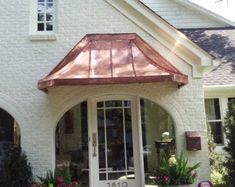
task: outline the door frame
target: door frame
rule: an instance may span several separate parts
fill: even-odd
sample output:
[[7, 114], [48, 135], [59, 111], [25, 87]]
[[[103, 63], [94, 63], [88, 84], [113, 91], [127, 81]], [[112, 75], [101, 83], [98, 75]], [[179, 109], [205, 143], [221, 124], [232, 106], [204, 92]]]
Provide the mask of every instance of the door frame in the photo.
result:
[[[97, 124], [96, 107], [96, 103], [100, 101], [117, 100], [131, 100], [132, 124], [133, 124], [137, 124], [136, 125], [134, 129], [134, 125], [132, 127], [133, 135], [133, 147], [134, 159], [135, 173], [137, 180], [139, 177], [139, 182], [140, 186], [135, 186], [137, 187], [141, 187], [145, 186], [144, 168], [143, 151], [142, 144], [143, 146], [142, 137], [141, 117], [140, 104], [140, 99], [138, 96], [120, 95], [103, 95], [101, 96], [89, 98], [87, 99], [88, 113], [88, 130], [89, 164], [89, 181], [90, 187], [99, 187], [95, 183], [96, 180], [97, 182], [97, 174], [93, 174], [92, 171], [97, 171], [97, 167], [98, 161], [96, 165], [95, 163], [95, 159], [93, 158], [92, 137], [92, 133], [96, 133]], [[96, 146], [96, 152], [98, 155], [98, 146]], [[96, 141], [98, 144], [98, 139], [97, 134], [96, 135]], [[97, 157], [96, 160], [98, 159]]]

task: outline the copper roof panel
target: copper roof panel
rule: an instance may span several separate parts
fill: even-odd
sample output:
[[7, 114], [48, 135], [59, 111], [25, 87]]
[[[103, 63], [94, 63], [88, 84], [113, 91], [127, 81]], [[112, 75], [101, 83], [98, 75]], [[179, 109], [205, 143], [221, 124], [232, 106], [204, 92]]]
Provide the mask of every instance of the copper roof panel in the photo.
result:
[[90, 78], [110, 78], [111, 76], [111, 70], [110, 72], [111, 67], [110, 56], [111, 42], [109, 41], [104, 40], [101, 40], [97, 41], [92, 41], [91, 44], [91, 53], [90, 62], [87, 63], [90, 63]]
[[183, 74], [157, 52], [137, 35], [135, 34], [93, 34], [91, 35], [86, 35], [64, 58], [46, 77], [38, 81], [38, 88], [46, 91], [49, 87], [63, 85], [76, 85], [99, 84], [118, 84], [141, 83], [164, 81], [171, 81], [175, 82], [179, 85], [183, 85], [187, 83], [188, 79], [186, 75]]
[[132, 59], [131, 52], [130, 41], [128, 40], [112, 40], [112, 54], [111, 52], [112, 71], [113, 77], [133, 77], [135, 76], [132, 64]]

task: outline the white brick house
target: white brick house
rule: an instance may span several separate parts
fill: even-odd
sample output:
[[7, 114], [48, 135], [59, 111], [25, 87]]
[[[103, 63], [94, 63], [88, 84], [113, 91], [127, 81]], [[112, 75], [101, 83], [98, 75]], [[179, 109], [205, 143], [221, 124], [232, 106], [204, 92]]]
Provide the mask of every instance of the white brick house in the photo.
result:
[[[1, 67], [0, 80], [0, 108], [10, 114], [19, 125], [21, 137], [21, 145], [33, 167], [34, 175], [42, 175], [48, 170], [65, 163], [76, 168], [78, 175], [85, 175], [90, 187], [107, 185], [110, 180], [118, 182], [120, 177], [134, 174], [135, 178], [123, 180], [130, 187], [141, 187], [145, 185], [145, 175], [153, 170], [157, 163], [157, 157], [154, 142], [161, 138], [161, 132], [170, 131], [176, 142], [176, 149], [178, 153], [182, 150], [186, 151], [185, 131], [197, 131], [201, 136], [201, 150], [187, 152], [191, 163], [202, 162], [201, 166], [198, 170], [199, 180], [208, 179], [210, 171], [208, 157], [206, 119], [204, 105], [203, 75], [205, 70], [216, 64], [216, 60], [209, 54], [198, 46], [140, 2], [132, 0], [123, 1], [101, 0], [73, 1], [51, 0], [31, 0], [29, 1], [0, 2], [0, 15], [1, 19], [0, 36], [0, 63]], [[145, 63], [143, 69], [139, 68], [140, 75], [127, 73], [122, 69], [113, 77], [113, 69], [109, 67], [107, 71], [112, 71], [111, 75], [103, 74], [99, 64], [114, 55], [112, 49], [118, 51], [111, 43], [111, 52], [103, 56], [99, 54], [106, 50], [106, 46], [97, 46], [92, 51], [98, 51], [93, 60], [91, 49], [88, 62], [100, 68], [91, 73], [91, 69], [83, 72], [78, 68], [76, 73], [72, 68], [83, 61], [86, 48], [82, 48], [83, 51], [76, 52], [80, 45], [71, 52], [75, 51], [76, 60], [68, 60], [52, 72], [56, 74], [43, 89], [48, 91], [46, 93], [38, 89], [38, 81], [47, 75], [66, 55], [86, 34], [119, 34], [134, 33], [143, 40], [146, 52], [137, 47], [141, 59], [140, 63]], [[123, 139], [125, 167], [121, 170], [110, 163], [112, 159], [108, 152], [113, 151], [110, 146], [117, 137]], [[209, 19], [202, 23], [207, 26], [224, 26], [228, 24], [223, 20]], [[66, 77], [66, 71], [73, 74], [74, 83], [63, 83], [57, 84], [55, 80]], [[127, 55], [123, 55], [127, 63], [132, 58], [133, 62], [133, 73], [137, 68], [135, 58]], [[195, 20], [195, 28], [204, 18], [196, 16], [189, 12], [192, 16], [191, 20]], [[157, 69], [150, 75], [143, 70], [149, 67], [146, 63], [151, 61], [150, 66]], [[188, 78], [186, 82], [174, 79], [178, 75], [183, 75]], [[108, 110], [113, 110], [119, 118], [115, 120]], [[90, 75], [85, 77], [88, 82], [81, 84], [87, 71]], [[168, 74], [173, 79], [167, 80], [161, 77]], [[123, 65], [117, 55], [117, 67]], [[117, 43], [120, 39], [108, 39]], [[116, 81], [125, 77], [125, 82]], [[165, 6], [172, 6], [177, 8], [174, 3]], [[107, 39], [94, 39], [99, 42]], [[111, 57], [111, 64], [116, 62]], [[178, 16], [183, 19], [182, 12]], [[96, 60], [97, 54], [101, 61]], [[120, 176], [113, 175], [116, 171]], [[159, 63], [165, 66], [159, 68]], [[149, 81], [152, 75], [156, 76]], [[99, 78], [106, 81], [100, 82]], [[121, 127], [117, 124], [122, 122]], [[100, 111], [104, 111], [101, 116]], [[119, 108], [122, 113], [118, 112]]]
[[219, 151], [221, 151], [226, 142], [222, 127], [224, 123], [224, 119], [227, 109], [227, 102], [235, 97], [235, 77], [234, 64], [235, 60], [234, 56], [235, 52], [235, 32], [234, 27], [235, 23], [189, 1], [177, 0], [173, 1], [165, 0], [161, 1], [149, 0], [142, 0], [146, 5], [186, 35], [193, 41], [216, 58], [220, 65], [215, 68], [210, 72], [205, 75], [203, 83], [205, 99], [205, 104], [208, 122], [211, 126], [215, 141], [219, 145], [215, 148]]

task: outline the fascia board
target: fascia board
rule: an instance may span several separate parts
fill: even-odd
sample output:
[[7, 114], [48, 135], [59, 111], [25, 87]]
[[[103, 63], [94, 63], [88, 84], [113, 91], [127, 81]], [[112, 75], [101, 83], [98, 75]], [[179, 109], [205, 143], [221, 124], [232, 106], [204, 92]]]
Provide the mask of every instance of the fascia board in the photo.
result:
[[235, 85], [219, 85], [215, 86], [205, 86], [203, 87], [204, 91], [204, 97], [207, 98], [212, 98], [227, 97], [227, 98], [230, 97], [235, 97]]
[[130, 19], [148, 33], [157, 40], [159, 41], [170, 50], [174, 52], [183, 59], [190, 64], [193, 68], [193, 77], [202, 77], [203, 73], [202, 68], [197, 66], [213, 66], [213, 57], [190, 40], [183, 34], [176, 29], [153, 12], [144, 6], [137, 0], [104, 0], [112, 6], [118, 10], [123, 14]]
[[235, 22], [232, 21], [215, 13], [210, 10], [198, 5], [193, 2], [186, 0], [173, 0], [185, 6], [200, 12], [209, 17], [210, 17], [215, 20], [219, 21], [223, 23], [225, 23], [231, 26], [235, 26]]
[[206, 91], [220, 91], [231, 90], [235, 90], [235, 85], [214, 85], [210, 86], [203, 86], [203, 89]]

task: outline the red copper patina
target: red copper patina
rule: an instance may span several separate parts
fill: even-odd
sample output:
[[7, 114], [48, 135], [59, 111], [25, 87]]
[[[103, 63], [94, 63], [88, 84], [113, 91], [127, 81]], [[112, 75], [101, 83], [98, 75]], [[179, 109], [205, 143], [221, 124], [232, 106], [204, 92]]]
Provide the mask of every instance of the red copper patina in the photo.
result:
[[38, 81], [38, 88], [42, 90], [47, 91], [49, 87], [64, 85], [78, 85], [117, 84], [140, 83], [146, 83], [164, 81], [171, 81], [175, 82], [180, 86], [188, 83], [188, 77], [175, 68], [175, 67], [144, 41], [136, 34], [88, 34], [76, 45], [54, 69], [44, 78]]

